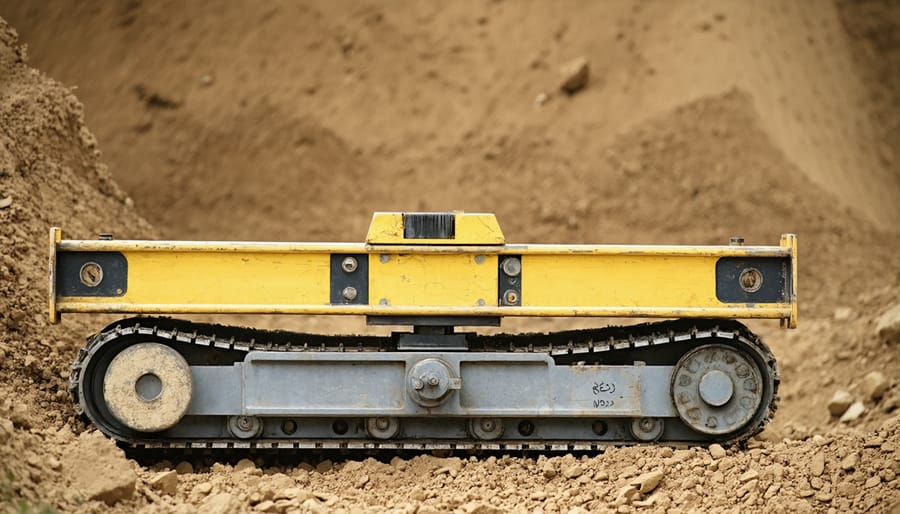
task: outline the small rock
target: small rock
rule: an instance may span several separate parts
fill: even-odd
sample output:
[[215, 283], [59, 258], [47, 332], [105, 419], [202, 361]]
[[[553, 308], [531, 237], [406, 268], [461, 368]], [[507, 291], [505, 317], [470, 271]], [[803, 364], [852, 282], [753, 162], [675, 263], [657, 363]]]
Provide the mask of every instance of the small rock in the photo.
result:
[[187, 461], [183, 461], [176, 465], [175, 470], [177, 474], [181, 475], [186, 474], [190, 474], [194, 473], [194, 469], [191, 463]]
[[722, 458], [726, 456], [726, 452], [722, 446], [718, 444], [712, 444], [709, 448], [709, 452], [712, 458], [717, 460]]
[[1, 199], [0, 200], [0, 209], [4, 209], [9, 207], [11, 206], [13, 202], [12, 197], [8, 196], [5, 197]]
[[319, 502], [313, 498], [309, 498], [302, 503], [301, 507], [303, 511], [308, 512], [312, 514], [325, 514], [330, 510]]
[[357, 480], [356, 484], [355, 484], [357, 488], [362, 488], [368, 483], [370, 479], [368, 475], [363, 475]]
[[886, 342], [900, 342], [900, 302], [890, 308], [880, 316], [876, 325], [876, 332], [880, 338]]
[[834, 310], [833, 317], [835, 321], [845, 321], [849, 320], [852, 316], [853, 312], [851, 308], [847, 307], [839, 307]]
[[865, 406], [862, 402], [858, 401], [852, 404], [840, 418], [840, 422], [847, 423], [857, 420], [866, 410]]
[[544, 464], [542, 467], [542, 473], [545, 478], [550, 479], [554, 478], [557, 474], [557, 471], [554, 465], [548, 460]]
[[14, 433], [14, 424], [11, 420], [4, 418], [0, 418], [0, 443], [4, 442], [11, 438]]
[[543, 491], [533, 491], [529, 496], [530, 499], [538, 501], [542, 501], [546, 499], [547, 497], [547, 493]]
[[590, 72], [589, 67], [589, 63], [587, 59], [583, 57], [579, 57], [562, 66], [560, 70], [562, 77], [559, 88], [563, 92], [571, 95], [584, 88], [587, 84]]
[[242, 512], [242, 506], [238, 499], [230, 493], [222, 492], [210, 496], [205, 499], [200, 510], [206, 514], [237, 514]]
[[200, 77], [200, 84], [205, 87], [207, 87], [213, 84], [214, 80], [212, 76], [208, 74], [205, 74]]
[[615, 503], [617, 506], [630, 504], [635, 500], [639, 498], [640, 493], [636, 487], [632, 485], [627, 485], [621, 488], [620, 488], [616, 495]]
[[861, 386], [862, 391], [866, 398], [875, 401], [879, 400], [889, 388], [889, 384], [887, 379], [884, 374], [878, 371], [872, 371], [865, 376], [862, 381]]
[[333, 469], [333, 462], [330, 460], [325, 460], [316, 465], [315, 470], [319, 473], [325, 473]]
[[549, 99], [549, 95], [547, 93], [541, 92], [536, 96], [535, 101], [535, 105], [540, 106], [544, 105]]
[[645, 473], [631, 480], [629, 484], [638, 487], [640, 493], [649, 493], [657, 487], [664, 476], [664, 473], [662, 469]]
[[567, 479], [572, 479], [580, 477], [584, 472], [583, 467], [579, 464], [575, 464], [563, 470], [563, 474]]
[[234, 469], [235, 472], [251, 471], [256, 469], [255, 463], [249, 459], [245, 458], [240, 460], [235, 464]]
[[149, 480], [149, 484], [152, 488], [172, 497], [176, 494], [177, 490], [178, 479], [176, 471], [166, 471], [158, 473], [152, 478]]
[[461, 509], [466, 514], [501, 514], [506, 511], [483, 502], [474, 501], [462, 505]]
[[858, 463], [859, 455], [855, 452], [851, 452], [841, 461], [840, 465], [843, 470], [847, 471], [855, 469]]
[[826, 406], [832, 416], [840, 416], [853, 404], [854, 399], [850, 393], [844, 390], [837, 390], [833, 395]]
[[812, 458], [810, 462], [810, 474], [817, 477], [822, 475], [824, 471], [825, 463], [825, 458], [824, 453], [820, 451], [815, 454]]
[[754, 469], [750, 469], [739, 477], [739, 481], [743, 483], [748, 482], [752, 480], [756, 480], [760, 477], [758, 471]]
[[212, 485], [206, 481], [195, 486], [192, 490], [192, 495], [199, 496], [204, 496], [208, 494], [212, 491]]
[[260, 512], [275, 512], [275, 502], [270, 500], [266, 500], [257, 504], [253, 509]]
[[864, 488], [868, 489], [871, 488], [878, 486], [881, 482], [881, 477], [877, 475], [871, 477], [864, 483]]

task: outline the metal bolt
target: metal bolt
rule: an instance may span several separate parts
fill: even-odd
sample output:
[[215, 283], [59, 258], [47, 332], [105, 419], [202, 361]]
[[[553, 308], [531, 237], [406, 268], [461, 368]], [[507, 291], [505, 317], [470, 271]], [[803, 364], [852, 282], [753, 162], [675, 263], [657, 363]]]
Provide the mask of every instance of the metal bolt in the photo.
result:
[[744, 238], [740, 237], [731, 237], [729, 243], [732, 246], [743, 246], [745, 241]]
[[246, 416], [239, 416], [236, 421], [236, 424], [240, 430], [251, 430], [253, 423], [251, 418]]
[[384, 417], [380, 417], [375, 419], [375, 426], [380, 430], [386, 430], [390, 425], [390, 420]]
[[385, 263], [389, 262], [391, 257], [387, 254], [381, 254], [379, 257], [380, 262]]
[[507, 290], [504, 294], [504, 299], [507, 304], [513, 305], [517, 303], [519, 298], [517, 292], [513, 290]]
[[503, 260], [502, 264], [502, 268], [505, 274], [511, 277], [518, 276], [521, 272], [522, 269], [521, 262], [518, 258], [514, 257], [508, 257]]
[[439, 383], [439, 377], [433, 374], [429, 374], [426, 378], [427, 384], [431, 386], [437, 386]]
[[358, 266], [358, 262], [356, 258], [351, 256], [346, 256], [342, 261], [341, 266], [344, 271], [348, 273], [351, 273], [357, 270]]
[[752, 293], [757, 291], [761, 288], [763, 281], [763, 275], [757, 268], [746, 268], [740, 273], [739, 280], [740, 286], [745, 292]]
[[425, 387], [423, 386], [425, 385], [423, 381], [417, 378], [416, 378], [414, 379], [413, 380], [413, 386], [415, 390], [421, 390]]
[[347, 286], [342, 290], [342, 294], [343, 298], [349, 301], [352, 301], [356, 299], [358, 294], [356, 288], [351, 286]]
[[474, 262], [477, 264], [482, 264], [485, 262], [486, 256], [484, 255], [476, 255], [474, 259]]
[[476, 302], [476, 306], [480, 306], [479, 307], [487, 305], [484, 299], [479, 298]]
[[87, 262], [80, 268], [79, 275], [80, 281], [85, 285], [89, 287], [95, 287], [99, 285], [103, 278], [103, 270], [101, 266], [95, 262]]

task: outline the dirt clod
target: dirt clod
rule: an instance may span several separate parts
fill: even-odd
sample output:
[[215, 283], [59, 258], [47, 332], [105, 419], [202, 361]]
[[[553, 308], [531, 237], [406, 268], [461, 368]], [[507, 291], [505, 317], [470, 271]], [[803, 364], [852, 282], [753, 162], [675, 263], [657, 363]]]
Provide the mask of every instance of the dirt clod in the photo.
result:
[[889, 387], [889, 383], [884, 374], [879, 371], [873, 371], [865, 375], [860, 386], [864, 396], [868, 400], [875, 401], [880, 400]]
[[828, 410], [832, 416], [842, 416], [854, 402], [853, 396], [847, 390], [837, 390], [832, 396], [827, 405]]

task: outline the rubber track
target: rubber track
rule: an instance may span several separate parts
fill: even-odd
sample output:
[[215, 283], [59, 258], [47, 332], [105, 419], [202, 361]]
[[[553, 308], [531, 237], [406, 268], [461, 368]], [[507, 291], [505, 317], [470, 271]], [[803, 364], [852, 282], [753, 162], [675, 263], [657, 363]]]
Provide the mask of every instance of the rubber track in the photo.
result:
[[[77, 411], [107, 435], [134, 449], [249, 450], [295, 451], [302, 450], [379, 451], [422, 451], [445, 450], [567, 452], [576, 451], [593, 451], [642, 443], [638, 441], [536, 441], [422, 440], [307, 439], [297, 440], [285, 439], [143, 440], [122, 436], [101, 419], [91, 419], [77, 387], [90, 357], [103, 347], [125, 337], [137, 334], [160, 340], [192, 345], [205, 353], [234, 351], [245, 353], [252, 351], [343, 352], [372, 351], [396, 351], [396, 343], [392, 337], [319, 335], [199, 323], [162, 317], [143, 317], [118, 320], [90, 338], [72, 365], [69, 386]], [[585, 363], [611, 363], [617, 359], [652, 360], [665, 345], [697, 345], [706, 342], [740, 341], [746, 351], [753, 351], [767, 367], [762, 373], [772, 389], [772, 398], [764, 415], [730, 438], [712, 437], [697, 443], [659, 440], [655, 443], [683, 446], [717, 443], [728, 445], [744, 442], [764, 429], [777, 408], [777, 393], [780, 379], [775, 359], [769, 348], [743, 324], [732, 320], [700, 320], [666, 321], [629, 326], [527, 334], [485, 336], [472, 334], [469, 338], [470, 351], [511, 352], [535, 352], [549, 354], [558, 364]]]

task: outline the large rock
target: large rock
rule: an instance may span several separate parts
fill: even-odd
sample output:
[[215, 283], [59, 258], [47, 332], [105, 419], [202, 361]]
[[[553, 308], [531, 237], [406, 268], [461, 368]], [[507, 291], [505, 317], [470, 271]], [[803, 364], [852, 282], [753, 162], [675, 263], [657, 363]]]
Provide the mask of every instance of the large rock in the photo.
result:
[[629, 484], [637, 487], [640, 493], [646, 494], [654, 490], [658, 486], [664, 475], [664, 471], [660, 469], [639, 475], [630, 481]]
[[862, 402], [858, 401], [852, 404], [844, 413], [839, 420], [844, 423], [848, 423], [857, 420], [866, 410], [865, 406]]
[[832, 416], [840, 416], [853, 404], [854, 400], [853, 396], [848, 392], [844, 390], [837, 390], [833, 395], [826, 406]]
[[879, 318], [876, 325], [876, 332], [881, 339], [888, 342], [900, 343], [900, 302], [890, 308], [884, 313]]
[[865, 376], [861, 383], [861, 389], [866, 399], [876, 401], [880, 399], [889, 388], [889, 383], [884, 374], [878, 371], [872, 371]]
[[110, 506], [120, 501], [131, 499], [134, 495], [137, 477], [132, 465], [126, 458], [123, 451], [116, 446], [113, 442], [97, 432], [84, 432], [65, 453], [63, 459], [63, 468], [66, 475], [70, 477], [73, 488], [81, 492], [86, 499], [102, 501]]
[[559, 88], [563, 92], [571, 95], [582, 89], [587, 85], [590, 73], [588, 60], [583, 57], [579, 57], [561, 66], [560, 70], [562, 77]]

